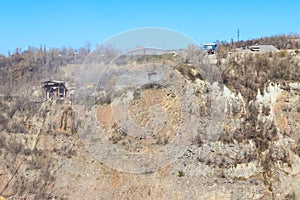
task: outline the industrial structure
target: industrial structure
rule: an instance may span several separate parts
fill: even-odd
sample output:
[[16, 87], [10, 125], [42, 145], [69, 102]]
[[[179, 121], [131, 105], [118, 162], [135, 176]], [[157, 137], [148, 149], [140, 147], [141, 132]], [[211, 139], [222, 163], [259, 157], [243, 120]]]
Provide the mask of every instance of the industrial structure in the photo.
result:
[[207, 51], [209, 55], [210, 54], [215, 54], [215, 52], [217, 48], [217, 44], [215, 43], [208, 43], [203, 45], [203, 49]]
[[67, 94], [67, 89], [65, 85], [65, 82], [56, 80], [50, 80], [42, 82], [42, 89], [43, 87], [46, 93], [46, 99], [48, 100], [52, 100], [58, 98], [65, 98]]

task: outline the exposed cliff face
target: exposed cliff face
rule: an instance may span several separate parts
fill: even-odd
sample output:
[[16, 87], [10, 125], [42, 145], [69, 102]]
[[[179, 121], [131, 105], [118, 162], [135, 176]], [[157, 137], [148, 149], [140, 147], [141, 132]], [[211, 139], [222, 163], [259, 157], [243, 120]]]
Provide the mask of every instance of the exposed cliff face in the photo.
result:
[[74, 118], [72, 110], [67, 103], [55, 102], [51, 102], [37, 103], [33, 102], [29, 99], [12, 99], [2, 102], [2, 117], [1, 148], [1, 184], [0, 189], [2, 195], [7, 197], [16, 195], [37, 198], [46, 198], [48, 193], [51, 194], [52, 183], [55, 179], [56, 166], [61, 164], [55, 161], [59, 157], [63, 157], [70, 158], [76, 154], [75, 149], [77, 148], [76, 137], [72, 137], [74, 130]]
[[[188, 65], [175, 68], [185, 80], [188, 95], [196, 100], [191, 111], [196, 116], [191, 123], [198, 126], [197, 133], [184, 153], [173, 162], [152, 173], [127, 173], [113, 169], [100, 162], [88, 152], [77, 133], [82, 125], [70, 100], [37, 103], [27, 98], [3, 97], [1, 101], [0, 126], [0, 195], [6, 198], [49, 199], [201, 199], [209, 198], [214, 199], [296, 199], [300, 197], [300, 82], [297, 78], [298, 69], [294, 57], [292, 75], [284, 71], [286, 81], [278, 78], [281, 68], [269, 69], [264, 66], [270, 62], [274, 64], [274, 59], [264, 61], [260, 69], [250, 57], [249, 64], [239, 68], [239, 64], [234, 65], [228, 58], [223, 75], [225, 82], [224, 92], [226, 117], [223, 122], [221, 135], [215, 140], [207, 140], [207, 134], [201, 128], [204, 118], [210, 115], [211, 101], [207, 95], [208, 88], [194, 67], [191, 71]], [[165, 145], [173, 136], [171, 131], [179, 121], [179, 111], [180, 103], [176, 96], [164, 88], [149, 87], [136, 91], [129, 107], [132, 120], [143, 126], [150, 126], [152, 116], [160, 112], [159, 108], [145, 109], [145, 107], [159, 104], [171, 117], [172, 121], [155, 138], [131, 138], [119, 130], [113, 118], [114, 114], [109, 105], [113, 102], [103, 101], [97, 105], [97, 120], [107, 131], [106, 137], [115, 144], [123, 146], [123, 150], [140, 153], [156, 146]], [[282, 63], [286, 60], [280, 58]], [[85, 114], [83, 109], [80, 114]], [[136, 146], [142, 147], [137, 150]]]

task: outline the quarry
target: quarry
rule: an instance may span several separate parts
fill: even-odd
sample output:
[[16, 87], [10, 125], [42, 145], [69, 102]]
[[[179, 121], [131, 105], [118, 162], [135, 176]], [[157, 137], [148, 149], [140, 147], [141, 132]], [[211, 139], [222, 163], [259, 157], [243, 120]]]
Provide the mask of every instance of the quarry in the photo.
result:
[[[153, 55], [135, 54], [120, 57], [105, 71], [110, 55], [101, 54], [101, 60], [96, 63], [86, 61], [84, 55], [77, 55], [74, 59], [58, 64], [54, 60], [43, 65], [47, 70], [40, 69], [41, 63], [29, 67], [29, 62], [44, 62], [28, 53], [16, 54], [12, 60], [13, 70], [8, 67], [9, 59], [1, 59], [1, 79], [6, 83], [1, 86], [0, 112], [0, 199], [254, 199], [300, 199], [300, 55], [298, 49], [265, 48], [260, 52], [220, 44], [214, 54], [208, 54], [202, 51], [183, 54], [171, 52]], [[104, 71], [107, 76], [98, 77]], [[89, 57], [97, 57], [90, 53]]]

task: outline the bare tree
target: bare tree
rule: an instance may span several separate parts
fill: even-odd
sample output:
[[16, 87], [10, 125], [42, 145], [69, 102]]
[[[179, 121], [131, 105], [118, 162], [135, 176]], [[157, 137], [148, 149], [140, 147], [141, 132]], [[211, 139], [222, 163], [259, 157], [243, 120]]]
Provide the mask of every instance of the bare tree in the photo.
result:
[[91, 48], [91, 42], [89, 41], [87, 41], [84, 46], [88, 54], [89, 52], [90, 54]]

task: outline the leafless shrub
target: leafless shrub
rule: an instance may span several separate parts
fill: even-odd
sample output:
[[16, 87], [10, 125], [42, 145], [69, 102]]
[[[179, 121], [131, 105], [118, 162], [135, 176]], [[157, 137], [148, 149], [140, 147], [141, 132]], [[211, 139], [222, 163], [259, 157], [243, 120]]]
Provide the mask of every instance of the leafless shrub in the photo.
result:
[[24, 125], [16, 122], [14, 122], [9, 126], [7, 128], [7, 132], [10, 133], [25, 133], [26, 131], [26, 129]]
[[197, 134], [194, 138], [192, 142], [192, 144], [197, 146], [200, 147], [203, 145], [203, 141], [202, 136], [201, 134]]

